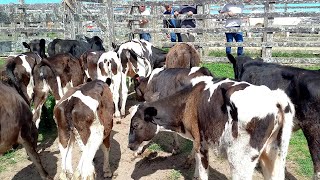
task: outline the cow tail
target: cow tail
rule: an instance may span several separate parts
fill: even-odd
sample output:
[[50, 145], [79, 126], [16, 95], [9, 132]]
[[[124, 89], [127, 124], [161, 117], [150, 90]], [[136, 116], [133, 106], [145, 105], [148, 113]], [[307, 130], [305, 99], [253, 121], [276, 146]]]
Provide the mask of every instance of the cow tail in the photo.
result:
[[290, 99], [287, 95], [283, 90], [277, 89], [279, 90], [275, 90], [276, 95], [275, 97], [279, 100], [277, 105], [278, 109], [278, 123], [281, 125], [279, 133], [277, 138], [280, 144], [280, 153], [282, 153], [285, 157], [287, 154], [287, 152], [292, 131], [293, 125], [293, 121], [295, 113], [295, 109]]

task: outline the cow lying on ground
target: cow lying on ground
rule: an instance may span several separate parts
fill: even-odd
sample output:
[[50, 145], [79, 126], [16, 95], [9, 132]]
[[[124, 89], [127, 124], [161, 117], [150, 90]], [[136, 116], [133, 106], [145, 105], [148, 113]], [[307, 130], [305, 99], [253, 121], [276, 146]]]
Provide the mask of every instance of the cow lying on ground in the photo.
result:
[[0, 82], [0, 118], [0, 154], [1, 155], [10, 149], [17, 143], [22, 144], [34, 164], [42, 179], [51, 179], [48, 174], [43, 167], [39, 156], [36, 150], [37, 145], [38, 133], [37, 129], [35, 125], [32, 120], [32, 113], [29, 106], [16, 90], [16, 89], [8, 86]]
[[79, 60], [72, 56], [72, 55], [68, 53], [66, 54], [58, 54], [52, 57], [47, 58], [42, 60], [41, 63], [37, 64], [33, 70], [35, 86], [34, 89], [34, 115], [33, 119], [37, 127], [39, 127], [40, 120], [41, 108], [49, 94], [51, 92], [54, 97], [56, 101], [60, 100], [62, 96], [66, 93], [67, 90], [71, 88], [79, 85], [85, 82], [86, 78], [84, 71], [81, 65]]
[[103, 42], [98, 36], [95, 36], [92, 38], [85, 37], [87, 41], [87, 42], [79, 40], [71, 40], [55, 39], [51, 42], [48, 45], [48, 53], [49, 57], [59, 54], [64, 53], [69, 53], [79, 59], [82, 54], [88, 50], [100, 51], [100, 50], [104, 51]]
[[272, 89], [283, 89], [285, 92], [291, 99], [296, 108], [296, 116], [297, 120], [295, 129], [301, 128], [307, 140], [314, 167], [315, 179], [320, 180], [320, 105], [320, 70], [306, 70], [304, 69], [276, 64], [262, 62], [262, 60], [254, 60], [246, 56], [240, 56], [236, 59], [230, 54], [228, 58], [233, 65], [235, 76], [235, 78], [258, 85], [265, 85]]
[[[95, 172], [93, 164], [93, 159], [100, 145], [104, 154], [104, 164], [103, 169], [104, 173], [104, 177], [111, 177], [112, 174], [109, 163], [110, 141], [110, 136], [113, 124], [113, 120], [114, 106], [111, 92], [107, 84], [99, 80], [95, 80], [69, 90], [57, 104], [54, 109], [54, 115], [58, 127], [59, 145], [60, 153], [62, 158], [62, 162], [61, 166], [62, 170], [60, 177], [61, 179], [72, 178], [73, 175], [75, 179], [95, 179]], [[83, 145], [81, 158], [79, 161], [77, 169], [75, 174], [73, 174], [72, 161], [72, 149], [75, 139], [77, 139], [79, 143]]]
[[199, 66], [200, 62], [200, 56], [196, 49], [195, 49], [193, 45], [186, 43], [178, 43], [171, 48], [166, 56], [166, 60], [165, 65], [166, 68], [189, 68]]
[[[187, 86], [191, 84], [191, 79], [201, 76], [212, 76], [211, 72], [207, 68], [203, 67], [194, 67], [190, 69], [188, 68], [172, 68], [168, 69], [158, 68], [154, 69], [152, 73], [148, 78], [140, 77], [136, 77], [134, 80], [134, 84], [136, 95], [138, 100], [142, 101], [151, 102], [166, 97], [175, 93], [181, 90]], [[174, 132], [174, 141], [173, 154], [178, 152], [180, 147], [177, 135]], [[188, 163], [189, 165], [193, 159], [194, 159], [192, 155]]]
[[191, 80], [192, 85], [187, 87], [171, 96], [152, 102], [148, 102], [138, 106], [132, 111], [133, 115], [130, 126], [129, 139], [129, 148], [134, 151], [140, 151], [144, 145], [154, 137], [160, 130], [174, 131], [187, 138], [193, 141], [193, 144], [196, 155], [196, 168], [194, 177], [204, 180], [208, 179], [208, 171], [209, 167], [208, 156], [208, 148], [214, 146], [222, 156], [226, 156], [229, 162], [233, 179], [252, 179], [254, 169], [257, 163], [260, 162], [265, 179], [285, 179], [285, 161], [290, 138], [293, 121], [294, 111], [294, 107], [287, 95], [281, 90], [271, 90], [265, 86], [257, 86], [249, 84], [245, 82], [238, 82], [227, 79], [223, 80], [214, 80], [209, 76], [202, 77], [197, 77]]

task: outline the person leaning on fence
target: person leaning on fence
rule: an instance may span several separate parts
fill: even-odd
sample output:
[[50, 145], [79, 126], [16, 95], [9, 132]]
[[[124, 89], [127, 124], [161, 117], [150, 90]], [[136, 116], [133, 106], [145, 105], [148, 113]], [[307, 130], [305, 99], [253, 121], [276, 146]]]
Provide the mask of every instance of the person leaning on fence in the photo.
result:
[[[240, 14], [243, 12], [244, 5], [241, 3], [236, 2], [238, 1], [234, 1], [234, 2], [224, 5], [222, 9], [218, 11], [220, 12], [219, 13], [224, 15], [227, 16], [226, 25], [224, 26], [228, 28], [235, 27], [240, 27], [242, 23], [242, 20], [239, 18], [234, 18], [235, 15]], [[233, 42], [233, 40], [234, 38], [236, 42], [243, 42], [243, 33], [241, 32], [226, 32], [226, 38], [227, 42]], [[243, 47], [238, 47], [237, 51], [237, 55], [239, 56], [243, 54]], [[226, 47], [226, 54], [231, 54], [231, 47]], [[252, 0], [245, 0], [242, 2], [249, 2]]]
[[[175, 12], [175, 16], [177, 16], [180, 14], [185, 14], [187, 15], [187, 19], [182, 20], [181, 23], [181, 28], [194, 28], [196, 27], [196, 23], [195, 19], [190, 19], [190, 18], [193, 14], [197, 14], [197, 6], [193, 5], [181, 5], [179, 11], [178, 11]], [[195, 40], [195, 33], [181, 33], [182, 41], [185, 42], [194, 42]]]
[[[165, 28], [180, 28], [181, 24], [180, 26], [180, 20], [174, 19], [167, 19], [163, 20], [164, 29]], [[178, 39], [178, 42], [182, 42], [181, 34], [179, 33], [171, 32], [170, 35], [171, 42], [176, 42]], [[171, 5], [166, 4], [164, 7], [165, 7], [165, 10], [163, 14], [165, 14], [174, 15], [174, 11], [175, 12]], [[168, 34], [167, 35], [168, 37]]]
[[[140, 29], [141, 28], [148, 28], [149, 26], [149, 20], [144, 16], [143, 18], [139, 20]], [[150, 11], [143, 5], [142, 5], [140, 6], [139, 7], [139, 11], [141, 15], [150, 15]], [[143, 39], [150, 42], [151, 41], [151, 37], [150, 33], [141, 33], [140, 35], [140, 39]]]

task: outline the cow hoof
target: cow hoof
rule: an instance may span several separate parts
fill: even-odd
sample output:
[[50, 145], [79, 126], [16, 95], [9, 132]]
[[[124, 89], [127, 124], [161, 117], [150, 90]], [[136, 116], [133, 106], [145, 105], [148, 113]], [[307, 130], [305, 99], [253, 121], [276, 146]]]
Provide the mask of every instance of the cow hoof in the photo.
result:
[[106, 170], [108, 171], [104, 172], [104, 178], [111, 178], [113, 174], [112, 174], [111, 170]]
[[67, 180], [68, 179], [66, 173], [62, 172], [61, 172], [59, 176], [59, 179], [62, 180]]
[[80, 180], [81, 179], [81, 175], [79, 171], [76, 171], [74, 174], [72, 179], [76, 180]]
[[186, 162], [184, 164], [184, 169], [189, 169], [191, 166], [193, 162], [192, 159], [187, 158]]

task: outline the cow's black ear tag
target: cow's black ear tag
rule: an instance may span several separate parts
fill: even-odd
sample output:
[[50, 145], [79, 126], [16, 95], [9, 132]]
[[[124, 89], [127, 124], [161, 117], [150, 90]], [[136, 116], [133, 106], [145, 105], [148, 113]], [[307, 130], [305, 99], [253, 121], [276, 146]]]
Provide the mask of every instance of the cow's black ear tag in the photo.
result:
[[144, 113], [145, 121], [149, 121], [151, 122], [153, 121], [153, 117], [157, 115], [157, 109], [153, 107], [149, 107], [145, 109]]

